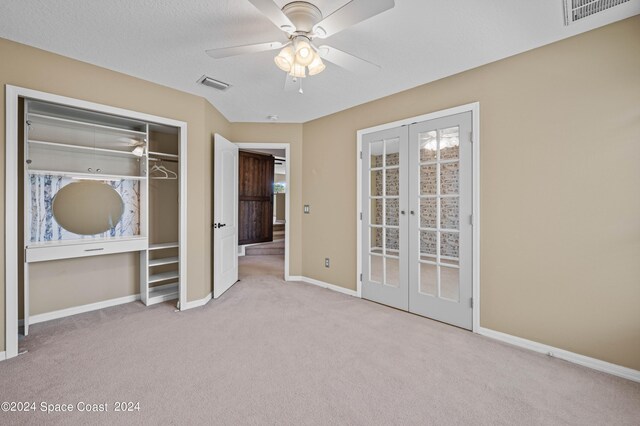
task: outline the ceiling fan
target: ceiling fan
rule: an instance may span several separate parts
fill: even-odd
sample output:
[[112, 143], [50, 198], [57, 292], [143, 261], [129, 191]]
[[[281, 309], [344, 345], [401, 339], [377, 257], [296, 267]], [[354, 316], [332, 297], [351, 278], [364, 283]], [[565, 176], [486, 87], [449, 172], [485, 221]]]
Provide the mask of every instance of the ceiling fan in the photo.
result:
[[295, 83], [300, 81], [299, 93], [302, 93], [301, 78], [318, 74], [325, 69], [323, 59], [355, 73], [361, 73], [380, 69], [377, 65], [335, 48], [326, 45], [314, 46], [313, 39], [324, 39], [358, 23], [394, 7], [394, 0], [352, 0], [327, 17], [323, 17], [319, 8], [307, 1], [294, 1], [287, 4], [281, 9], [273, 0], [249, 0], [254, 6], [284, 32], [288, 41], [282, 42], [277, 41], [207, 50], [207, 54], [216, 59], [283, 48], [274, 59], [277, 66], [288, 74], [284, 90], [291, 90], [296, 87]]

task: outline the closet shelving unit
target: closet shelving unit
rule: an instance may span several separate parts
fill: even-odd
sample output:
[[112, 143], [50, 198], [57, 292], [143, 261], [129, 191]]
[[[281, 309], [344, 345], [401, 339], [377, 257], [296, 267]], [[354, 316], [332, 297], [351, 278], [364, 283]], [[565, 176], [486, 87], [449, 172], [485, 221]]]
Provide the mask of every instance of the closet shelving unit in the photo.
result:
[[[74, 180], [88, 179], [97, 180], [126, 180], [139, 181], [140, 204], [146, 204], [147, 189], [146, 180], [146, 148], [148, 137], [148, 124], [142, 121], [40, 101], [26, 100], [24, 107], [24, 211], [24, 243], [26, 263], [139, 250], [147, 247], [146, 213], [140, 208], [139, 231], [136, 235], [116, 237], [80, 237], [73, 239], [33, 241], [31, 231], [33, 211], [30, 202], [33, 176], [44, 176], [65, 177]], [[29, 269], [25, 263], [25, 272]]]
[[[24, 99], [23, 163], [24, 231], [23, 235], [24, 255], [24, 333], [28, 335], [29, 319], [29, 263], [128, 252], [139, 252], [141, 265], [140, 284], [141, 300], [147, 305], [180, 298], [181, 276], [185, 271], [180, 264], [180, 256], [184, 254], [180, 236], [184, 234], [184, 212], [179, 203], [184, 197], [179, 160], [181, 151], [185, 146], [180, 139], [186, 137], [186, 124], [165, 119], [175, 126], [62, 104], [31, 99]], [[65, 239], [45, 238], [41, 241], [32, 239], [32, 185], [38, 185], [33, 176], [62, 177], [72, 181], [85, 180], [123, 181], [137, 181], [139, 222], [137, 235], [115, 236], [98, 235]], [[160, 159], [163, 166], [172, 171], [166, 178], [157, 179], [151, 169]], [[42, 221], [42, 211], [38, 210], [38, 214], [33, 223]]]
[[180, 285], [180, 260], [179, 255], [180, 245], [178, 240], [179, 218], [178, 204], [180, 183], [179, 154], [179, 139], [175, 128], [157, 125], [149, 125], [149, 136], [148, 158], [149, 168], [149, 209], [150, 243], [147, 251], [141, 257], [141, 299], [146, 305], [150, 305], [178, 298]]

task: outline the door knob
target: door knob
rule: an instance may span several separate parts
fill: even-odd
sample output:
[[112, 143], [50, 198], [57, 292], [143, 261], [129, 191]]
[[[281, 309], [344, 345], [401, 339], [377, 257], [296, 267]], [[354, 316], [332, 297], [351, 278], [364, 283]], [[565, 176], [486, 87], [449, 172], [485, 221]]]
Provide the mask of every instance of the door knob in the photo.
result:
[[401, 210], [401, 214], [404, 215], [405, 215], [405, 211], [403, 210]]
[[415, 213], [412, 209], [410, 212], [411, 215], [415, 215]]
[[226, 226], [226, 224], [220, 223], [215, 223], [214, 226], [214, 228], [221, 228], [225, 226]]

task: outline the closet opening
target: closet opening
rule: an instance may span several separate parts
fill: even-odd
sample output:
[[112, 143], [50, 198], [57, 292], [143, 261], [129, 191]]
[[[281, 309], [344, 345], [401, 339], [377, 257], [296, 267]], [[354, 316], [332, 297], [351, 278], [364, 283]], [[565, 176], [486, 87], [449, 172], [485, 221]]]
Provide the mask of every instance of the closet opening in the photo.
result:
[[6, 107], [5, 254], [5, 358], [13, 358], [38, 342], [37, 333], [42, 333], [45, 328], [31, 329], [37, 336], [30, 338], [30, 327], [36, 324], [118, 305], [140, 301], [145, 305], [166, 302], [181, 309], [186, 297], [186, 162], [187, 126], [185, 122], [14, 86], [6, 86]]
[[239, 277], [265, 273], [285, 279], [288, 274], [288, 248], [289, 222], [288, 217], [289, 207], [289, 165], [288, 144], [239, 144], [238, 187], [238, 235]]

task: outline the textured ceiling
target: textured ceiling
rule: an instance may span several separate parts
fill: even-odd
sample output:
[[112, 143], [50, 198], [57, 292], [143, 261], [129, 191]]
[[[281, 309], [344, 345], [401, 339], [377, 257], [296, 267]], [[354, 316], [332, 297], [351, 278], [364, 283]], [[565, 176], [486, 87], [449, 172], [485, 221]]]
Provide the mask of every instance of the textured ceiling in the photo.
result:
[[[205, 97], [231, 121], [268, 121], [267, 115], [277, 114], [280, 122], [304, 122], [550, 43], [640, 13], [640, 0], [634, 0], [566, 27], [563, 23], [563, 0], [396, 0], [396, 7], [326, 39], [325, 43], [383, 66], [380, 72], [369, 75], [355, 75], [329, 63], [323, 73], [304, 80], [304, 95], [283, 91], [285, 74], [273, 64], [274, 51], [216, 60], [205, 55], [205, 49], [270, 41], [283, 40], [282, 32], [245, 0], [186, 0], [176, 1], [138, 0], [57, 0], [0, 0], [0, 37], [30, 45]], [[204, 74], [234, 85], [225, 93], [199, 85], [195, 82]], [[326, 15], [345, 4], [347, 0], [311, 0]], [[288, 1], [277, 0], [280, 7]]]

